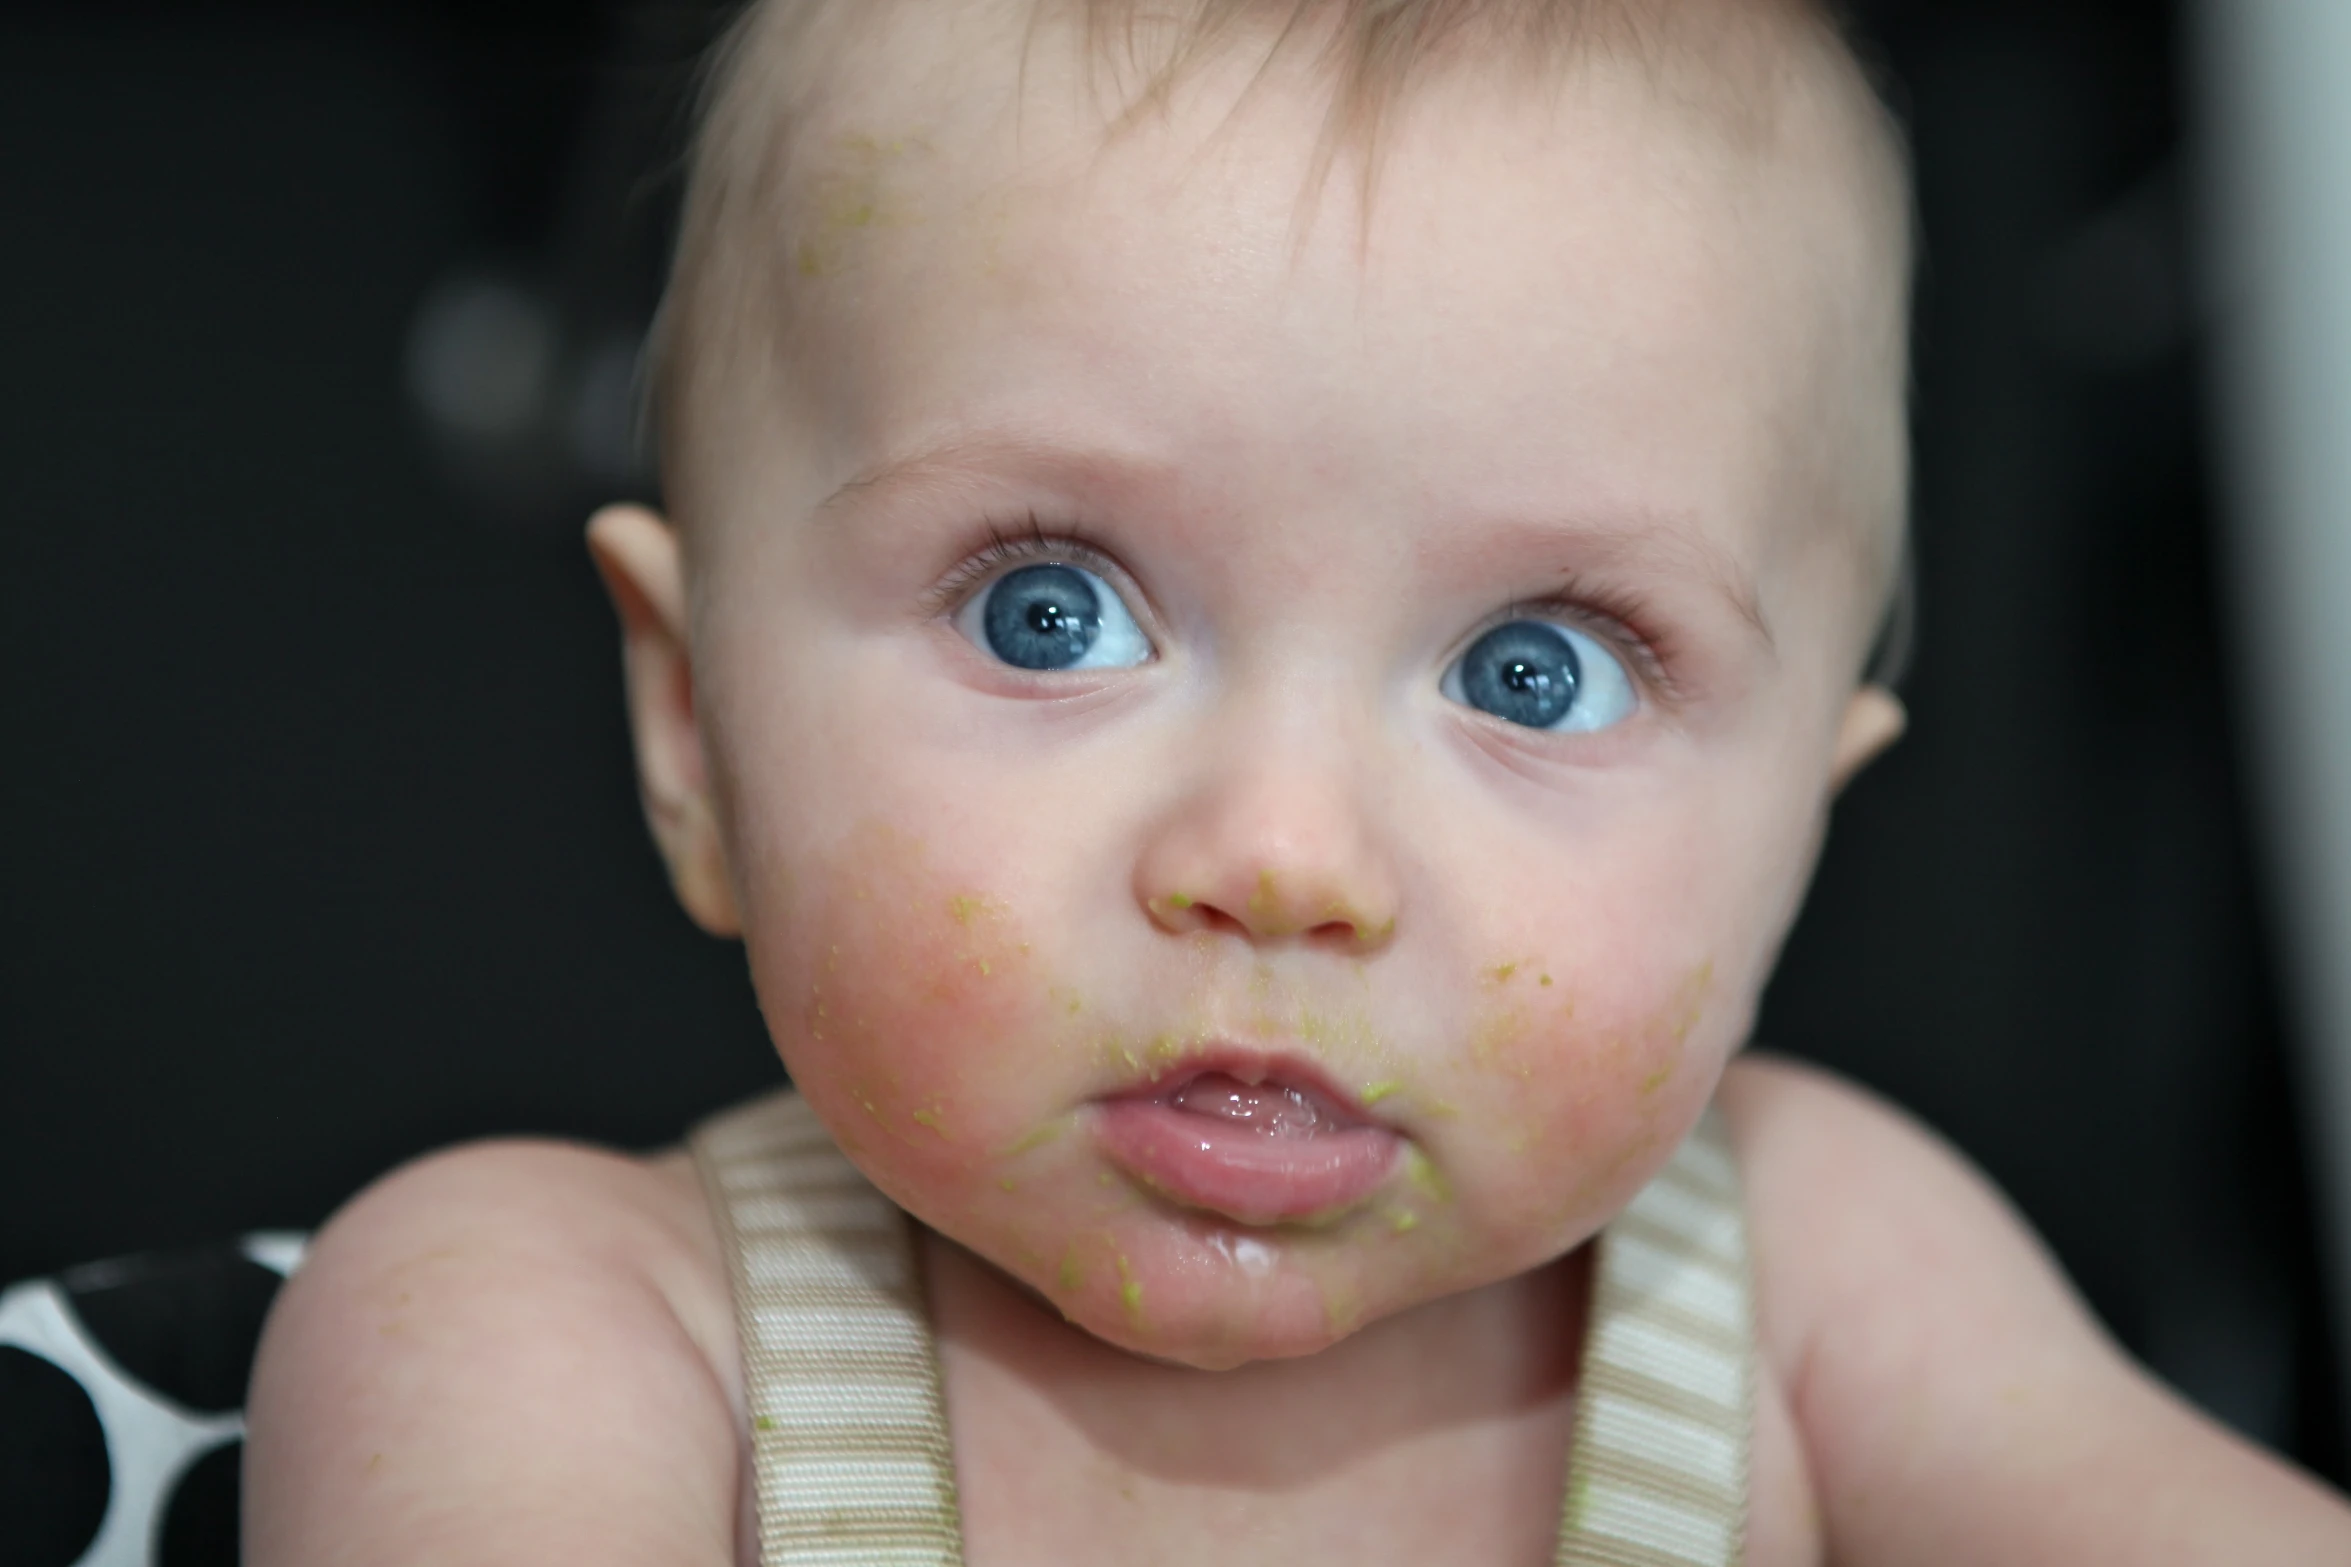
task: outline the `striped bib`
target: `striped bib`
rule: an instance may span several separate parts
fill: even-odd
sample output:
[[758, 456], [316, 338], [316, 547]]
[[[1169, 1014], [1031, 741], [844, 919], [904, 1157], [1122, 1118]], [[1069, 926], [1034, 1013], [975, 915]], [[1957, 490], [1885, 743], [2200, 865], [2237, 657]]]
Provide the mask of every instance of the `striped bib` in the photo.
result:
[[[922, 1294], [913, 1222], [864, 1180], [796, 1094], [786, 1091], [712, 1117], [689, 1139], [728, 1255], [745, 1371], [762, 1567], [960, 1567], [961, 1531], [940, 1371]], [[1558, 1550], [1560, 1567], [1731, 1567], [1742, 1555], [1754, 1374], [1751, 1290], [1738, 1177], [1718, 1112], [1710, 1109], [1665, 1167], [1599, 1235]]]

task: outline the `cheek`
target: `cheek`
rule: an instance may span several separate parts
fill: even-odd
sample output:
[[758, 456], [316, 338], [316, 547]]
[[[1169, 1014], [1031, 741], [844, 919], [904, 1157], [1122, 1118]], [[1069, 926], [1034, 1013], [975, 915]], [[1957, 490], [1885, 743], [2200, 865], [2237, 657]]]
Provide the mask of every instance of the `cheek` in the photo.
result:
[[1052, 987], [1007, 898], [936, 863], [920, 838], [870, 821], [850, 831], [845, 849], [802, 869], [789, 896], [767, 905], [755, 898], [745, 924], [754, 977], [770, 1030], [795, 1083], [849, 1151], [900, 1201], [969, 1189], [1004, 1143], [1024, 1127], [1037, 1087], [1059, 1078], [1052, 1065], [1067, 1054], [1052, 1031]]
[[1470, 992], [1460, 1046], [1451, 1054], [1448, 1094], [1460, 1115], [1432, 1125], [1437, 1162], [1454, 1178], [1459, 1223], [1483, 1245], [1515, 1258], [1578, 1243], [1625, 1203], [1695, 1121], [1747, 1023], [1752, 970], [1768, 936], [1749, 861], [1710, 821], [1694, 832], [1685, 809], [1670, 821], [1613, 821], [1611, 832], [1556, 855], [1531, 857], [1484, 880], [1491, 896], [1455, 916], [1461, 927], [1485, 914], [1480, 947], [1460, 954]]
[[1477, 1200], [1463, 1219], [1505, 1249], [1530, 1246], [1539, 1255], [1582, 1239], [1618, 1210], [1665, 1157], [1701, 1111], [1740, 1028], [1738, 1010], [1716, 996], [1712, 964], [1703, 961], [1624, 978], [1611, 988], [1569, 987], [1564, 981], [1491, 1000], [1462, 1065], [1463, 1122], [1476, 1130], [1449, 1149], [1456, 1185]]

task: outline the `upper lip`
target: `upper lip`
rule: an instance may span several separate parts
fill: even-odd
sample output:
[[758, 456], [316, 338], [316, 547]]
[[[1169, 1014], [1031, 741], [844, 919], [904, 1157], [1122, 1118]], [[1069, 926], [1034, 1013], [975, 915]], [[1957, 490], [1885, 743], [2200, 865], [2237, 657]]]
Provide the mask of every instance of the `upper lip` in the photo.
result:
[[1251, 1048], [1219, 1042], [1203, 1042], [1167, 1062], [1148, 1065], [1144, 1079], [1106, 1096], [1112, 1100], [1167, 1099], [1197, 1078], [1220, 1073], [1250, 1086], [1272, 1083], [1312, 1093], [1346, 1117], [1366, 1125], [1378, 1124], [1378, 1117], [1358, 1100], [1356, 1093], [1338, 1083], [1319, 1061], [1292, 1053]]

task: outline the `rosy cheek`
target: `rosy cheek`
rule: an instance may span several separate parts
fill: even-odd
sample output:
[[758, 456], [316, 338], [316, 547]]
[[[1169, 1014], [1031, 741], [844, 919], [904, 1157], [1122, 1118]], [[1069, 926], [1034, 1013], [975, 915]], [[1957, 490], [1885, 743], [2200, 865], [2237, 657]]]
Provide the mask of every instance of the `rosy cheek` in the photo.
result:
[[1007, 902], [936, 867], [913, 837], [869, 827], [855, 835], [854, 847], [807, 878], [783, 929], [753, 931], [753, 960], [769, 1025], [797, 1086], [853, 1153], [863, 1154], [872, 1174], [900, 1193], [966, 1191], [991, 1163], [991, 1151], [1021, 1129], [1022, 1086], [1038, 1075], [1032, 1055], [1050, 1002], [1032, 949]]
[[1472, 1155], [1477, 1167], [1462, 1173], [1487, 1193], [1490, 1217], [1509, 1228], [1586, 1230], [1622, 1204], [1695, 1117], [1729, 1042], [1715, 1040], [1706, 1025], [1712, 969], [1700, 965], [1635, 994], [1578, 1003], [1551, 986], [1490, 997], [1482, 1026], [1470, 1036], [1470, 1091], [1489, 1128]]

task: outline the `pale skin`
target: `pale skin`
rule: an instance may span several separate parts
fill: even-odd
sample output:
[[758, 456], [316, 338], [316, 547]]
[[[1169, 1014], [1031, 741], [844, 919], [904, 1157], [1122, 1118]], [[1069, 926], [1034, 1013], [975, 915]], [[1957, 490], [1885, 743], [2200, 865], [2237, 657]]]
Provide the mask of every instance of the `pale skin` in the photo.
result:
[[[1395, 134], [1368, 220], [1342, 191], [1297, 223], [1320, 102], [1278, 75], [1245, 100], [1214, 70], [1164, 118], [1115, 138], [1049, 55], [1025, 76], [1020, 116], [983, 94], [941, 103], [913, 67], [862, 84], [857, 119], [803, 131], [897, 149], [864, 223], [818, 227], [786, 368], [738, 387], [696, 473], [688, 536], [640, 508], [601, 513], [590, 540], [621, 616], [646, 813], [688, 913], [745, 944], [769, 1025], [797, 1084], [872, 1180], [922, 1222], [971, 1562], [1544, 1562], [1557, 1529], [1590, 1239], [1714, 1097], [1726, 1107], [1748, 1187], [1763, 1353], [1747, 1558], [1754, 1563], [2307, 1562], [2351, 1555], [2351, 1509], [2183, 1408], [2116, 1353], [2000, 1199], [1929, 1135], [1856, 1092], [1793, 1066], [1732, 1058], [1806, 878], [1835, 789], [1900, 730], [1899, 705], [1855, 680], [1875, 614], [1869, 537], [1801, 437], [1864, 356], [1833, 349], [1872, 259], [1826, 132], [1748, 156], [1604, 73], [1548, 104], [1437, 85]], [[247, 1549], [253, 1563], [745, 1562], [742, 1376], [719, 1242], [685, 1160], [506, 1142], [439, 1155], [387, 1178], [332, 1221], [271, 1321], [252, 1394]], [[1376, 1110], [1409, 1150], [1374, 1197], [1314, 1225], [1251, 1225], [1179, 1208], [1117, 1176], [1088, 1139], [1089, 1107], [1208, 1036], [1306, 1055]], [[1591, 733], [1533, 731], [1458, 701], [1446, 673], [1480, 631], [1520, 613], [1574, 625], [1627, 671], [1634, 707]], [[1034, 674], [989, 658], [963, 611], [1007, 570], [1075, 559], [1122, 597], [1151, 651], [1129, 667]]]

